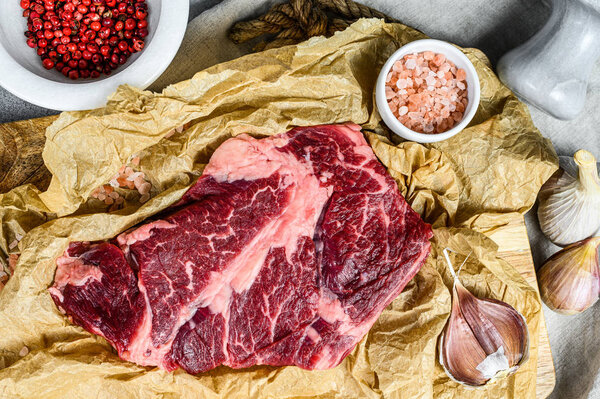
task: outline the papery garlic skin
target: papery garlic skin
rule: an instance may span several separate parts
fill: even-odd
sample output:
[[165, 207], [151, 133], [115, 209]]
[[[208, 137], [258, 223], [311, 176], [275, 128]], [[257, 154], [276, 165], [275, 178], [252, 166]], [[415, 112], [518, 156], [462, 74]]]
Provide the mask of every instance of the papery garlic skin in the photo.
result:
[[524, 317], [511, 306], [503, 302], [487, 298], [482, 299], [475, 297], [456, 280], [453, 291], [451, 315], [439, 341], [440, 362], [449, 376], [459, 383], [471, 386], [483, 386], [492, 380], [515, 372], [528, 358], [529, 346], [529, 332]]
[[600, 181], [597, 168], [596, 161], [592, 154], [584, 150], [580, 150], [574, 156], [574, 161], [579, 166], [578, 178], [574, 177], [562, 170], [557, 171], [541, 188], [539, 195], [538, 218], [542, 232], [555, 244], [563, 246], [584, 239], [593, 235], [600, 229]]
[[600, 293], [600, 270], [598, 258], [598, 248], [600, 244], [600, 237], [593, 237], [570, 245], [550, 257], [544, 264], [538, 273], [540, 292], [543, 301], [550, 309], [563, 314], [575, 314], [583, 312], [591, 306], [598, 300]]

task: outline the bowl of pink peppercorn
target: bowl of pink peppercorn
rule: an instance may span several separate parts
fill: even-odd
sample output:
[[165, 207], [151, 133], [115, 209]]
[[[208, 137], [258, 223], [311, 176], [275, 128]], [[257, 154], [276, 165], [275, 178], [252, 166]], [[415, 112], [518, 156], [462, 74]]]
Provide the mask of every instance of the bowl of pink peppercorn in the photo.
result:
[[386, 62], [380, 72], [376, 85], [376, 102], [377, 108], [385, 124], [396, 134], [408, 140], [424, 143], [435, 142], [445, 140], [457, 134], [469, 124], [477, 110], [480, 98], [480, 85], [477, 73], [473, 65], [464, 53], [457, 47], [447, 42], [430, 39], [424, 39], [411, 42], [397, 50]]
[[47, 108], [66, 111], [91, 109], [105, 105], [108, 97], [123, 83], [144, 89], [157, 79], [173, 60], [185, 33], [189, 9], [189, 0], [4, 0], [0, 17], [0, 85], [17, 96], [29, 102]]

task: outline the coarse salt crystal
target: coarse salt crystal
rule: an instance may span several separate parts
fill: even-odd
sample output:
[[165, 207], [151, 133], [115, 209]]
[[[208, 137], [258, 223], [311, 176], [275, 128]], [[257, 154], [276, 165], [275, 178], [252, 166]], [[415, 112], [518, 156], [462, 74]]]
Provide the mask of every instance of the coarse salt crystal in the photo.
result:
[[408, 113], [408, 107], [404, 106], [402, 106], [398, 108], [398, 111], [399, 115], [404, 115]]
[[407, 69], [415, 69], [416, 65], [416, 61], [414, 59], [410, 59], [406, 61], [405, 65]]
[[144, 174], [141, 172], [137, 172], [133, 173], [127, 177], [127, 180], [131, 181], [135, 181], [137, 178], [142, 176]]
[[9, 276], [5, 271], [1, 270], [0, 271], [0, 283], [4, 284], [5, 283], [8, 281]]
[[169, 138], [175, 134], [175, 129], [170, 130], [164, 137], [166, 138]]
[[147, 182], [139, 186], [138, 190], [142, 195], [149, 193], [151, 189], [151, 184]]
[[387, 98], [388, 100], [394, 97], [395, 94], [392, 88], [388, 86], [386, 86], [385, 92], [386, 96], [386, 100]]
[[25, 357], [29, 352], [29, 348], [26, 346], [24, 346], [19, 352], [19, 356], [21, 357]]

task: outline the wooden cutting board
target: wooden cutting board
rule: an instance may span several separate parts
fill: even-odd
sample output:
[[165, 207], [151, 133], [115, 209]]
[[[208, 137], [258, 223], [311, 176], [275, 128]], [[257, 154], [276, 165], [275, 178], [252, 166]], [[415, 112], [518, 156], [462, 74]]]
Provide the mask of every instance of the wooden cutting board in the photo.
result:
[[[44, 165], [41, 155], [45, 140], [44, 133], [46, 128], [55, 120], [56, 116], [47, 117], [4, 124], [0, 124], [0, 194], [22, 184], [31, 183], [37, 186], [42, 191], [47, 188], [51, 175]], [[524, 277], [531, 286], [538, 290], [537, 281], [526, 229], [523, 217], [518, 216], [508, 224], [489, 235], [499, 246], [499, 255], [514, 266]], [[537, 380], [537, 399], [545, 399], [553, 391], [555, 383], [555, 372], [544, 317], [540, 329]]]
[[[520, 272], [527, 282], [539, 292], [536, 275], [526, 228], [523, 216], [516, 216], [511, 222], [488, 235], [499, 247], [499, 257], [505, 260], [516, 268]], [[536, 399], [546, 399], [553, 390], [555, 385], [555, 371], [544, 317], [543, 316], [539, 334], [537, 378], [536, 385]]]

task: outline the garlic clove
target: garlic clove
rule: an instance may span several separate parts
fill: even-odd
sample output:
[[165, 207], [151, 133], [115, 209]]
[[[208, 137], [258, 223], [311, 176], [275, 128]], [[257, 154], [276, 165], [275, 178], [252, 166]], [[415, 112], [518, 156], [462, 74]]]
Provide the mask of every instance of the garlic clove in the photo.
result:
[[600, 237], [593, 237], [572, 244], [553, 255], [544, 263], [538, 273], [540, 292], [543, 301], [550, 309], [563, 314], [575, 314], [583, 312], [598, 300], [600, 293], [600, 270], [598, 256], [598, 248], [600, 244]]
[[524, 317], [509, 305], [503, 302], [487, 298], [478, 298], [472, 294], [456, 280], [453, 292], [451, 316], [440, 338], [439, 348], [440, 354], [440, 362], [449, 376], [456, 381], [463, 384], [473, 386], [483, 386], [491, 380], [514, 373], [528, 357], [529, 337], [527, 326]]
[[[600, 180], [598, 176], [598, 167], [592, 154], [584, 150], [580, 150], [573, 156], [573, 162], [567, 162], [561, 158], [561, 167], [542, 187], [539, 195], [538, 218], [542, 232], [555, 244], [563, 246], [590, 237], [600, 229]], [[578, 167], [577, 178], [573, 174], [573, 164]]]
[[447, 374], [455, 380], [462, 383], [476, 386], [485, 384], [487, 380], [477, 368], [479, 364], [483, 362], [487, 356], [485, 352], [478, 342], [473, 332], [466, 321], [461, 315], [460, 308], [454, 293], [452, 303], [452, 309], [450, 317], [443, 333], [440, 338], [439, 351], [440, 349], [440, 362], [444, 368]]

